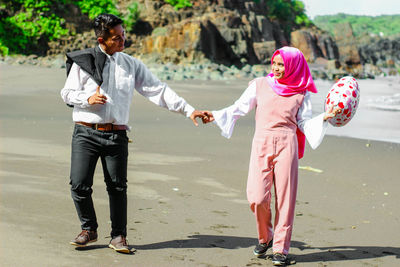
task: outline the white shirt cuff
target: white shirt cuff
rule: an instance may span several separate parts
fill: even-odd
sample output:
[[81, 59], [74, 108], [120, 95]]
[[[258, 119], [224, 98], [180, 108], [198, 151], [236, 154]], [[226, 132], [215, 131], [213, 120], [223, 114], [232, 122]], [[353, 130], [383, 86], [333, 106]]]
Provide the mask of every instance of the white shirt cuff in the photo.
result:
[[227, 118], [227, 113], [223, 110], [216, 111], [212, 111], [213, 117], [214, 117], [214, 121], [213, 121], [221, 130], [221, 135], [226, 138], [228, 139], [231, 138], [235, 124], [236, 120], [232, 118], [231, 119]]
[[184, 112], [186, 117], [190, 117], [195, 110], [196, 109], [191, 106], [192, 105], [186, 104], [185, 109], [184, 107]]

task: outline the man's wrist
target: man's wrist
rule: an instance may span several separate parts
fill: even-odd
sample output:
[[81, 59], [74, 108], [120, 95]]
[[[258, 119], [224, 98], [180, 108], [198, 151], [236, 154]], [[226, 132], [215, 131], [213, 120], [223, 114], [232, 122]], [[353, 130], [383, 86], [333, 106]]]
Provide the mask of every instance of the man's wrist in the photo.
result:
[[193, 113], [195, 110], [196, 109], [191, 106], [192, 105], [186, 104], [185, 110], [186, 116], [187, 117], [189, 118]]

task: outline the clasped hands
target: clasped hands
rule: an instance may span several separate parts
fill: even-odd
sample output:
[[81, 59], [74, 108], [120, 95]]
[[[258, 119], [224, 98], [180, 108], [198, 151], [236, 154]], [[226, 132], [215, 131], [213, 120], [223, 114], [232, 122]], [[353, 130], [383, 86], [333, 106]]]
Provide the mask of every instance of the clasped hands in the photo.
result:
[[198, 124], [196, 120], [196, 118], [201, 118], [201, 119], [204, 125], [205, 124], [214, 121], [214, 117], [211, 111], [203, 110], [196, 110], [191, 114], [190, 118], [193, 122], [195, 126], [198, 126]]

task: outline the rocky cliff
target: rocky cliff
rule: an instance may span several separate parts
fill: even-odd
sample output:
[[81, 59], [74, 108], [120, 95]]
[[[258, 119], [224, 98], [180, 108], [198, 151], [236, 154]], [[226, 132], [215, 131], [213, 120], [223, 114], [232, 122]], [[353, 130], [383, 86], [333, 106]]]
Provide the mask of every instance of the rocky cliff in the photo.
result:
[[[256, 67], [261, 65], [269, 64], [272, 55], [275, 50], [285, 45], [297, 46], [304, 54], [314, 71], [314, 75], [320, 78], [331, 78], [348, 73], [360, 77], [371, 77], [379, 73], [380, 69], [374, 65], [384, 63], [394, 67], [399, 63], [399, 43], [386, 41], [366, 44], [360, 47], [349, 24], [338, 25], [334, 37], [314, 26], [309, 28], [295, 29], [289, 34], [283, 31], [279, 22], [267, 18], [268, 8], [265, 1], [241, 0], [202, 0], [194, 1], [191, 8], [182, 9], [178, 11], [162, 1], [148, 0], [138, 0], [141, 8], [141, 17], [132, 32], [128, 33], [127, 46], [125, 52], [140, 58], [147, 63], [187, 65], [200, 64], [214, 64], [218, 66], [233, 66], [240, 69], [250, 65], [265, 72], [265, 67]], [[96, 44], [96, 40], [92, 31], [84, 31], [74, 36], [70, 36], [49, 44], [48, 56], [64, 54], [69, 51], [90, 47]], [[87, 23], [82, 27], [75, 21], [70, 20], [70, 27], [79, 30], [80, 28], [87, 30]], [[130, 1], [119, 1], [120, 9], [124, 8]], [[227, 67], [213, 67], [214, 69]]]
[[[127, 53], [152, 59], [160, 63], [170, 62], [179, 63], [197, 63], [203, 60], [208, 60], [220, 64], [241, 66], [247, 64], [269, 63], [271, 55], [275, 49], [285, 45], [289, 45], [291, 36], [286, 36], [278, 22], [269, 20], [267, 16], [268, 6], [262, 1], [256, 2], [252, 0], [201, 0], [195, 1], [192, 8], [188, 8], [177, 11], [171, 6], [160, 1], [148, 0], [138, 0], [142, 8], [141, 18], [131, 35], [129, 35]], [[50, 44], [48, 55], [63, 53], [68, 51], [92, 46], [95, 40], [91, 33], [80, 33], [75, 36], [71, 36]], [[315, 37], [320, 33], [313, 33], [313, 38], [322, 39], [315, 43], [308, 44], [322, 53], [316, 53], [310, 50], [311, 58], [327, 55], [329, 59], [335, 57], [331, 41], [325, 42], [326, 37]], [[71, 28], [80, 28], [75, 26]]]

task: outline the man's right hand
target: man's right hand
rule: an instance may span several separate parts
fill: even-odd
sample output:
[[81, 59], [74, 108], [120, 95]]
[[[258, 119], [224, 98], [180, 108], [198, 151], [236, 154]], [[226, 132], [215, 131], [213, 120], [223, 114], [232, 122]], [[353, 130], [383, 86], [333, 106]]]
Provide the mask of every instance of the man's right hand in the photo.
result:
[[104, 105], [106, 103], [107, 97], [104, 95], [100, 94], [100, 86], [98, 86], [96, 90], [96, 93], [91, 96], [88, 98], [88, 102], [90, 105], [99, 104]]

